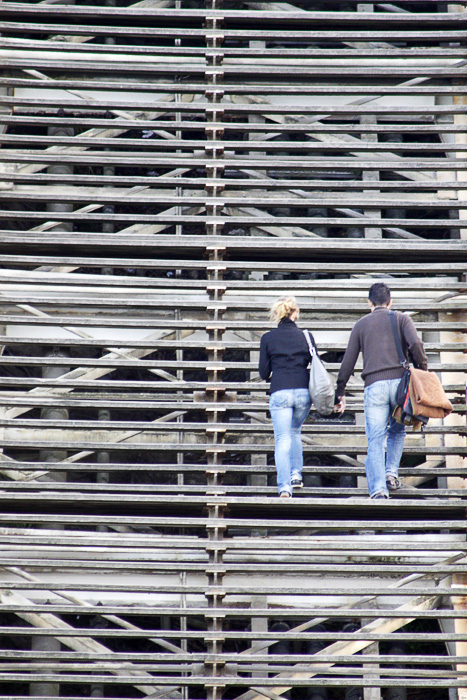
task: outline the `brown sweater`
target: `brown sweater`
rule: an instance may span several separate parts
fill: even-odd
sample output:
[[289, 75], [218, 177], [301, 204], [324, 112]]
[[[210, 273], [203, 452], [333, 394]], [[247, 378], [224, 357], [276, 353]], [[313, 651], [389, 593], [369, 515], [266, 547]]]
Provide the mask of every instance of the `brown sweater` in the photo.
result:
[[[338, 376], [336, 390], [336, 398], [344, 395], [346, 385], [353, 371], [360, 352], [363, 356], [363, 366], [362, 377], [366, 386], [380, 380], [398, 378], [402, 376], [404, 370], [400, 363], [391, 327], [388, 307], [377, 307], [374, 311], [363, 317], [354, 325]], [[427, 369], [427, 360], [422, 342], [418, 335], [412, 320], [408, 315], [400, 312], [395, 312], [395, 317], [405, 356], [409, 358], [416, 368]]]

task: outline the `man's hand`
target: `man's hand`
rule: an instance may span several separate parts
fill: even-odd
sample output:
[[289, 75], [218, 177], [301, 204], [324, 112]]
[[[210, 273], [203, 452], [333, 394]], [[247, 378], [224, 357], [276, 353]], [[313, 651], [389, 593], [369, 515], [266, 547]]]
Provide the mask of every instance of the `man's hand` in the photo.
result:
[[342, 413], [345, 411], [346, 401], [345, 396], [341, 396], [340, 398], [339, 396], [339, 401], [334, 407], [334, 412], [338, 413]]

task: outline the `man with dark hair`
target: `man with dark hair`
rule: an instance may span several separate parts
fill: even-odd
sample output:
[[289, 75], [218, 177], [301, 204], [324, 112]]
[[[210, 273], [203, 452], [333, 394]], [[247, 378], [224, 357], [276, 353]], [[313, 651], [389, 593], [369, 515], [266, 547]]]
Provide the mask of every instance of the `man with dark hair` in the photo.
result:
[[391, 295], [389, 287], [384, 283], [374, 283], [370, 288], [368, 296], [369, 301], [375, 308], [380, 306], [384, 306], [389, 308], [391, 304]]
[[[361, 351], [363, 358], [364, 399], [365, 427], [368, 443], [365, 465], [369, 493], [371, 498], [389, 498], [389, 490], [398, 490], [401, 485], [398, 474], [405, 436], [405, 427], [394, 420], [392, 413], [396, 405], [396, 390], [404, 371], [400, 362], [390, 322], [391, 295], [389, 287], [383, 283], [374, 283], [369, 290], [368, 301], [371, 311], [354, 325], [337, 379], [335, 412], [342, 413], [345, 409], [345, 388]], [[394, 312], [395, 320], [405, 356], [410, 358], [415, 367], [427, 370], [427, 361], [422, 342], [410, 317], [402, 312]]]

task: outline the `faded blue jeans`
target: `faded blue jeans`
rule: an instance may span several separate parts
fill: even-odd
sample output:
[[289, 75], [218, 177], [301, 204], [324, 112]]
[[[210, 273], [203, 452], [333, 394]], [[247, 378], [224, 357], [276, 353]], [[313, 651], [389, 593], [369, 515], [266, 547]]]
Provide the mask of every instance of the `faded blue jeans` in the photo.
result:
[[303, 464], [303, 451], [301, 437], [301, 427], [309, 412], [311, 405], [311, 401], [308, 389], [304, 388], [286, 389], [273, 392], [270, 397], [269, 406], [274, 429], [275, 443], [275, 462], [277, 474], [278, 493], [285, 491], [292, 493], [291, 479], [301, 479]]
[[398, 423], [392, 418], [392, 413], [396, 405], [396, 393], [400, 378], [376, 381], [364, 389], [364, 406], [366, 430], [368, 444], [365, 468], [370, 498], [380, 493], [388, 495], [386, 478], [391, 475], [397, 477], [405, 438], [405, 426]]

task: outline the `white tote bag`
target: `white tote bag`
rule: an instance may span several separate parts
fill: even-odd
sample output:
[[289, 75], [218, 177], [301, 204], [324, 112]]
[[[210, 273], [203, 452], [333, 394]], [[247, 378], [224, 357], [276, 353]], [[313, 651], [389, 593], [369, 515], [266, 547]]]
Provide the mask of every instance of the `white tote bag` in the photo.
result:
[[325, 368], [314, 347], [311, 342], [309, 331], [303, 331], [307, 341], [312, 360], [310, 369], [309, 390], [312, 402], [319, 414], [328, 415], [332, 413], [335, 405], [335, 391], [334, 382], [331, 376]]

